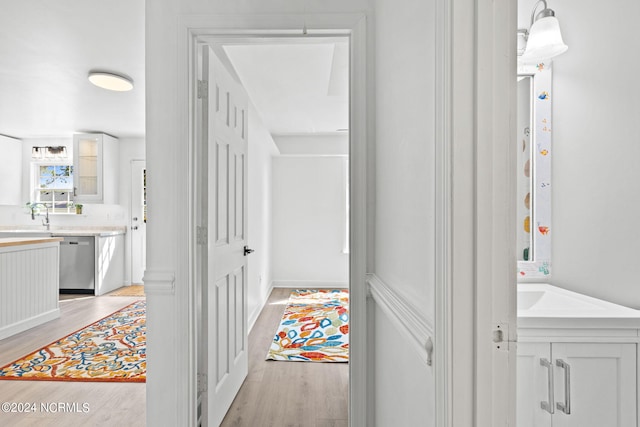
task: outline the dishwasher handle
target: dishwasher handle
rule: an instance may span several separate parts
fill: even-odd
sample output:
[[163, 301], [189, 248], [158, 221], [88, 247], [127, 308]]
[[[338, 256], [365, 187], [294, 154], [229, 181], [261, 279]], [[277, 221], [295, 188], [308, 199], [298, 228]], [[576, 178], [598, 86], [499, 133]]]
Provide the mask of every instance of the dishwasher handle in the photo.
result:
[[89, 246], [90, 244], [90, 242], [84, 241], [61, 241], [60, 244], [63, 245], [70, 245], [85, 246]]

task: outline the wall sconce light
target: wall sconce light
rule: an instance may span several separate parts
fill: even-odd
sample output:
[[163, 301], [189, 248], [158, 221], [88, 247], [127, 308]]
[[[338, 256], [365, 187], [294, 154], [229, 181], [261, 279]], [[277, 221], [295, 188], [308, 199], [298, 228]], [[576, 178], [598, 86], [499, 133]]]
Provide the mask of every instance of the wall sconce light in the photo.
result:
[[[530, 62], [551, 58], [559, 55], [567, 51], [568, 47], [563, 41], [558, 20], [555, 16], [555, 12], [548, 8], [546, 0], [539, 0], [534, 6], [532, 11], [530, 28], [527, 34], [527, 45], [522, 57], [523, 61]], [[536, 14], [536, 10], [542, 2], [544, 9]]]
[[67, 159], [67, 151], [65, 146], [33, 146], [32, 149], [32, 159], [37, 160], [41, 160], [45, 159], [49, 160], [56, 159]]

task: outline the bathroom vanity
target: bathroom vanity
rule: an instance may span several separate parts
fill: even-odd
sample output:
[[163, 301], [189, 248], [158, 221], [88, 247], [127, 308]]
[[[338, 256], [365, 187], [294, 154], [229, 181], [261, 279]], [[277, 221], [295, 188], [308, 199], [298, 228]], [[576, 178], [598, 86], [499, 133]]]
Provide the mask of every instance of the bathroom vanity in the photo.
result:
[[545, 284], [519, 283], [518, 288], [517, 400], [517, 427], [548, 427], [552, 426], [589, 427], [617, 426], [622, 427], [638, 427], [638, 349], [640, 329], [640, 311], [621, 306]]

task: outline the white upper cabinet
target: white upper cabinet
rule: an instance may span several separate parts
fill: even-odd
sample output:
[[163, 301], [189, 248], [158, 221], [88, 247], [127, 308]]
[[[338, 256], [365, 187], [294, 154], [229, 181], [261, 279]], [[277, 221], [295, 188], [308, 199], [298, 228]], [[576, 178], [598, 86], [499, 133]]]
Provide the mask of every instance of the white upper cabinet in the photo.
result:
[[118, 140], [106, 134], [76, 134], [74, 138], [74, 201], [86, 203], [118, 204], [118, 179], [119, 175], [118, 168]]
[[20, 140], [0, 135], [0, 151], [2, 154], [3, 164], [0, 170], [0, 205], [18, 205], [22, 206], [27, 201], [22, 199], [22, 167], [23, 163], [22, 156], [22, 143]]

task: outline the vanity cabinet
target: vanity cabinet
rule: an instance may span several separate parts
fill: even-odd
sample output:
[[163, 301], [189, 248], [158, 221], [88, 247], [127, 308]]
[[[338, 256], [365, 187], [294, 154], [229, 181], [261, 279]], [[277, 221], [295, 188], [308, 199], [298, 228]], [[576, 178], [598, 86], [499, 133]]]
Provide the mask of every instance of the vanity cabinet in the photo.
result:
[[74, 201], [85, 203], [118, 204], [118, 199], [119, 166], [118, 161], [118, 140], [106, 134], [75, 134], [74, 139]]
[[519, 342], [517, 346], [517, 427], [601, 427], [606, 426], [629, 427], [637, 427], [637, 342], [619, 342], [603, 337], [599, 337], [588, 342], [561, 342], [581, 339], [574, 336], [574, 339], [545, 342]]

